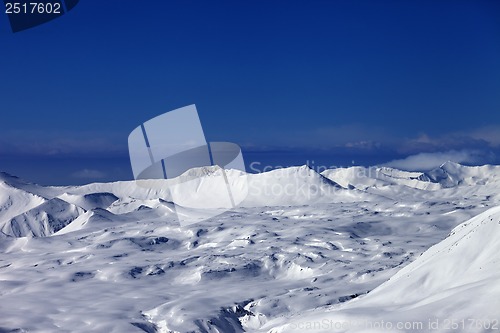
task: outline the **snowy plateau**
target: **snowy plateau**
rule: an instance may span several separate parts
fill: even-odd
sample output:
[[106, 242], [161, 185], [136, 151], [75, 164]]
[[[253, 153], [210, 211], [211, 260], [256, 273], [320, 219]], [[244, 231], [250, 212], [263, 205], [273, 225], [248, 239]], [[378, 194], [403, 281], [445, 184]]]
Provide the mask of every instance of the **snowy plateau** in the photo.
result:
[[[210, 176], [224, 172], [233, 189], [238, 187], [244, 177], [249, 186], [248, 196], [238, 207], [201, 222], [185, 226], [179, 224], [177, 214], [198, 214], [201, 209], [173, 204], [169, 188], [172, 180], [157, 180], [154, 187], [134, 181], [59, 187], [39, 186], [4, 173], [0, 174], [0, 332], [273, 332], [500, 332], [500, 166], [470, 167], [449, 162], [427, 173], [401, 171], [385, 167], [356, 167], [332, 169], [318, 173], [306, 166], [282, 169], [256, 174], [210, 167], [189, 171], [204, 174], [194, 191], [217, 194]], [[188, 203], [193, 193], [176, 193]]]

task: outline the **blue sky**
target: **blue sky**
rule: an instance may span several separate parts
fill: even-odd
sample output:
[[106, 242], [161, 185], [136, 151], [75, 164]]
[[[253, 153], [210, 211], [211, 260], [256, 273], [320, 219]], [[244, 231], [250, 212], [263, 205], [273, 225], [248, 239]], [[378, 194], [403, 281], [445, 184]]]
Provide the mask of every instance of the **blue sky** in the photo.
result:
[[247, 160], [276, 165], [304, 164], [313, 161], [318, 165], [378, 164], [423, 153], [440, 157], [461, 156], [464, 163], [500, 163], [500, 1], [176, 1], [85, 0], [64, 16], [41, 26], [14, 34], [10, 30], [6, 15], [0, 15], [1, 62], [0, 99], [0, 169], [32, 181], [48, 184], [71, 184], [132, 178], [127, 150], [127, 135], [139, 124], [166, 111], [191, 104], [197, 105], [206, 136], [209, 141], [232, 141], [242, 146]]

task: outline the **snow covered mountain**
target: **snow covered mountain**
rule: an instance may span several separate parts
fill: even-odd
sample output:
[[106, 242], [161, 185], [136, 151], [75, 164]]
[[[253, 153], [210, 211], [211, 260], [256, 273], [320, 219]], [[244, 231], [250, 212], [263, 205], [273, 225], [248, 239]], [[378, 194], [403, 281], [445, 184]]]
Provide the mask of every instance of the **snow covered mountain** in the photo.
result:
[[434, 190], [459, 186], [491, 185], [500, 183], [500, 166], [484, 165], [486, 166], [465, 166], [452, 162], [446, 162], [439, 167], [426, 173], [422, 172], [413, 172], [403, 171], [387, 167], [355, 167], [331, 169], [323, 171], [321, 174], [335, 182], [346, 188], [352, 187], [364, 189], [371, 187], [380, 187], [390, 185], [402, 185], [413, 188], [425, 190]]
[[411, 173], [389, 168], [353, 168], [326, 170], [320, 174], [305, 166], [276, 170], [261, 174], [246, 174], [232, 169], [225, 172], [234, 195], [244, 195], [245, 199], [238, 207], [199, 223], [180, 227], [177, 215], [191, 216], [216, 207], [208, 200], [202, 208], [196, 206], [196, 196], [214, 197], [223, 192], [213, 177], [224, 171], [216, 167], [194, 169], [182, 176], [205, 175], [189, 193], [172, 193], [171, 189], [180, 179], [96, 183], [83, 186], [43, 187], [6, 174], [0, 174], [0, 331], [81, 332], [286, 332], [316, 318], [365, 320], [386, 319], [445, 320], [457, 312], [464, 319], [482, 312], [490, 319], [500, 319], [499, 308], [489, 295], [497, 298], [500, 286], [495, 270], [498, 265], [498, 233], [499, 209], [487, 210], [500, 204], [499, 184], [500, 168], [494, 166], [468, 167], [447, 163], [428, 173]]
[[4, 223], [1, 230], [3, 234], [16, 237], [31, 236], [37, 237], [44, 236], [48, 236], [60, 230], [69, 224], [85, 211], [83, 209], [57, 198], [53, 198], [23, 213], [12, 218]]
[[452, 162], [446, 162], [438, 168], [431, 171], [426, 175], [430, 181], [436, 182], [440, 184], [444, 187], [454, 187], [460, 185], [464, 186], [487, 185], [498, 185], [500, 182], [500, 167], [491, 165], [468, 167], [470, 166], [465, 166]]
[[392, 185], [402, 185], [414, 188], [426, 190], [435, 190], [441, 188], [440, 184], [431, 181], [424, 173], [403, 171], [387, 167], [372, 167], [368, 168], [362, 167], [351, 167], [347, 168], [341, 168], [325, 170], [322, 175], [340, 184], [345, 188], [356, 188], [365, 189], [371, 187], [378, 187]]

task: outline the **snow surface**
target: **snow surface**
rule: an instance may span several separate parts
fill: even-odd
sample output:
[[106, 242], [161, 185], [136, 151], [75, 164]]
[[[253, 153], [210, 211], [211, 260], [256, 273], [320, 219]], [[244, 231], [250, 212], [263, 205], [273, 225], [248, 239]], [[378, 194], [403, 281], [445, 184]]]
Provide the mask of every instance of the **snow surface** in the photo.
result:
[[316, 310], [287, 319], [287, 324], [271, 330], [271, 332], [287, 332], [309, 327], [308, 331], [319, 332], [352, 332], [423, 331], [446, 332], [452, 330], [458, 332], [491, 332], [500, 330], [500, 207], [494, 207], [454, 228], [448, 237], [425, 252], [417, 259], [402, 269], [387, 281], [366, 295], [344, 305], [320, 311]]
[[[489, 331], [477, 325], [500, 320], [500, 262], [500, 208], [490, 208], [500, 205], [500, 166], [467, 167], [449, 162], [428, 173], [407, 172], [389, 168], [354, 168], [326, 170], [320, 174], [305, 166], [283, 169], [255, 175], [233, 170], [224, 171], [215, 167], [195, 169], [188, 172], [203, 175], [226, 173], [232, 190], [247, 190], [245, 201], [239, 207], [202, 222], [183, 227], [179, 225], [176, 214], [197, 215], [216, 206], [197, 207], [193, 197], [216, 195], [221, 191], [209, 176], [202, 178], [192, 193], [175, 193], [183, 205], [173, 203], [170, 188], [180, 180], [98, 183], [75, 187], [43, 187], [0, 173], [0, 332], [225, 332], [390, 331], [386, 328], [351, 326], [336, 330], [332, 323], [422, 322], [425, 326], [414, 331], [447, 331], [445, 320], [464, 321], [463, 332]], [[330, 327], [305, 327], [323, 319], [330, 323]], [[440, 320], [438, 330], [427, 327], [429, 320]]]

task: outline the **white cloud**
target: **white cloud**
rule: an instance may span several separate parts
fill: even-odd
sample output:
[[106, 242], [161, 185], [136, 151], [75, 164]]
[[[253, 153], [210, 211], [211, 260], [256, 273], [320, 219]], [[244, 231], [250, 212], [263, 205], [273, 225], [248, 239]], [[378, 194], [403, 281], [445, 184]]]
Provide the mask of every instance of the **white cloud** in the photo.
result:
[[411, 171], [427, 171], [440, 166], [442, 164], [448, 161], [459, 163], [472, 164], [481, 164], [486, 162], [490, 157], [481, 152], [465, 150], [457, 151], [452, 150], [452, 151], [428, 153], [421, 153], [409, 156], [403, 159], [395, 160], [385, 163], [384, 166], [394, 167], [394, 168]]
[[105, 173], [98, 170], [86, 169], [82, 169], [71, 174], [71, 176], [75, 178], [86, 179], [101, 179], [106, 177]]

